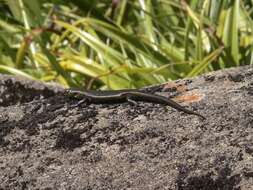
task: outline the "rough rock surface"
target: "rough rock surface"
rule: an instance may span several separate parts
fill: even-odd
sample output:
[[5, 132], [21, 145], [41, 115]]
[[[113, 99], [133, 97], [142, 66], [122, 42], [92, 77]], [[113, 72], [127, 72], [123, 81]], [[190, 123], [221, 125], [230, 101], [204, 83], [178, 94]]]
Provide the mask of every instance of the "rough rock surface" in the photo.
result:
[[77, 102], [61, 94], [63, 90], [59, 87], [47, 86], [41, 83], [4, 75], [0, 75], [0, 189], [81, 189], [86, 190], [125, 189], [134, 190], [145, 189], [198, 190], [202, 189], [223, 190], [244, 190], [253, 189], [253, 67], [248, 66], [211, 73], [195, 79], [172, 82], [156, 87], [146, 88], [147, 91], [155, 89], [157, 93], [174, 98], [182, 104], [206, 116], [206, 120], [179, 112], [171, 108], [155, 104], [139, 102], [135, 107], [129, 103], [106, 105], [92, 105], [85, 104], [76, 108], [70, 107]]

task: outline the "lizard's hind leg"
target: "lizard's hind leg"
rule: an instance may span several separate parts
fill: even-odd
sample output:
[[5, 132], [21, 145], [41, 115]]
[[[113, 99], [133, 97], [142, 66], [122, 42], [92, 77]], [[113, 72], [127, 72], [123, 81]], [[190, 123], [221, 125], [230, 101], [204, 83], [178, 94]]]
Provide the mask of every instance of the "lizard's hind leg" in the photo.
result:
[[138, 103], [135, 101], [131, 95], [128, 95], [126, 98], [127, 101], [132, 105], [137, 106]]

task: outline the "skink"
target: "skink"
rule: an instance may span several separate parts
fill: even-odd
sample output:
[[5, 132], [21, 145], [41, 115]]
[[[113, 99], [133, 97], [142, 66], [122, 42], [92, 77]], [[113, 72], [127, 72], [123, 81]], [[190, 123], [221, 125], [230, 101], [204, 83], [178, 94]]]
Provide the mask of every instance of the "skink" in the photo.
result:
[[84, 91], [72, 89], [67, 89], [69, 90], [66, 90], [68, 96], [80, 99], [82, 99], [78, 105], [84, 102], [88, 102], [96, 104], [100, 104], [109, 103], [109, 104], [114, 103], [130, 102], [135, 103], [135, 101], [140, 101], [154, 103], [166, 105], [188, 114], [195, 115], [196, 115], [204, 119], [206, 119], [204, 116], [198, 113], [191, 110], [185, 108], [179, 104], [172, 100], [166, 97], [160, 95], [147, 93], [143, 92], [139, 90], [124, 90], [92, 91], [88, 90]]

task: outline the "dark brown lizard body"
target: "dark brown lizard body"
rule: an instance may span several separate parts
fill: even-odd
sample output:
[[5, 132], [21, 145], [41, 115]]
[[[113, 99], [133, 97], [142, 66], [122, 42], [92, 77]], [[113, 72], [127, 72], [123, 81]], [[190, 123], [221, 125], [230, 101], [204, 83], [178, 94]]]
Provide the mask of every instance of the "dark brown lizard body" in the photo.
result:
[[198, 113], [191, 110], [185, 108], [179, 104], [174, 101], [170, 99], [160, 95], [147, 93], [137, 90], [123, 90], [101, 91], [85, 91], [69, 89], [68, 91], [67, 89], [67, 94], [71, 96], [79, 99], [83, 99], [80, 103], [87, 101], [91, 103], [99, 104], [110, 103], [120, 103], [129, 101], [130, 102], [134, 103], [135, 101], [139, 101], [155, 103], [160, 104], [167, 105], [185, 113], [189, 114], [196, 115], [204, 119], [205, 119], [205, 117]]

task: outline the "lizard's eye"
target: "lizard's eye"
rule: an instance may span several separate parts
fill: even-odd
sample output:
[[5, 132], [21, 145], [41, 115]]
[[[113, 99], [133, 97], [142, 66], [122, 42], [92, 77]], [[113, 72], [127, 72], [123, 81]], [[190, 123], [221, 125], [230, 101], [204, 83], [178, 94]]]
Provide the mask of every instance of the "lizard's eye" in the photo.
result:
[[64, 93], [64, 94], [68, 95], [73, 94], [70, 89], [66, 89]]
[[75, 96], [76, 93], [74, 92], [70, 89], [66, 89], [65, 92], [66, 95], [69, 96]]

